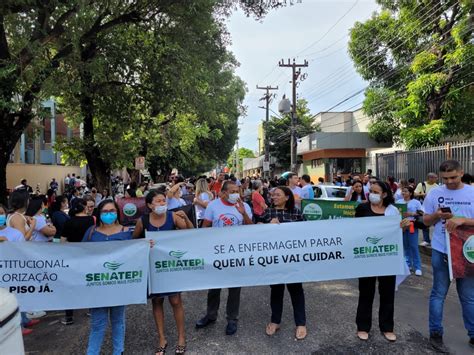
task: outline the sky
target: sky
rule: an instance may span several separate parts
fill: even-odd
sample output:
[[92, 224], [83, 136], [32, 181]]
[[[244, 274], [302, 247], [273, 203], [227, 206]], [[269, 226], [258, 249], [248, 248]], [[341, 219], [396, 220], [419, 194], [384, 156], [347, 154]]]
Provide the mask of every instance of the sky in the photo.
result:
[[[269, 106], [271, 110], [278, 112], [278, 104], [284, 93], [291, 99], [291, 68], [278, 67], [278, 63], [282, 58], [286, 62], [295, 58], [298, 64], [308, 60], [308, 68], [302, 68], [301, 73], [306, 73], [306, 79], [302, 81], [297, 89], [298, 97], [307, 99], [312, 114], [327, 111], [335, 105], [363, 88], [367, 85], [356, 72], [347, 51], [350, 30], [357, 21], [363, 22], [371, 17], [372, 13], [378, 9], [375, 0], [301, 0], [301, 3], [271, 11], [262, 21], [257, 21], [251, 17], [246, 17], [240, 10], [232, 14], [227, 23], [232, 40], [229, 50], [233, 52], [240, 64], [235, 73], [246, 82], [248, 91], [244, 103], [247, 108], [247, 115], [240, 119], [239, 145], [256, 151], [258, 144], [257, 137], [258, 125], [265, 117], [265, 110], [257, 107], [265, 105], [263, 101], [259, 101], [265, 91], [256, 89], [256, 85], [263, 86], [278, 86], [280, 90], [272, 91], [278, 95]], [[329, 111], [352, 111], [360, 107], [364, 97], [362, 93]]]

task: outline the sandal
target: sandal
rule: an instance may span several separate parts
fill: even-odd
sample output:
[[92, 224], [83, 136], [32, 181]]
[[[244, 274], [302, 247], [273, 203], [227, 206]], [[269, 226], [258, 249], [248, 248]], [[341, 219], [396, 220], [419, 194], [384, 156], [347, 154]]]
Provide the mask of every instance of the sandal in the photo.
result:
[[168, 343], [164, 343], [166, 344], [163, 346], [158, 347], [155, 353], [155, 355], [164, 355], [166, 352], [166, 348], [167, 350]]
[[297, 326], [296, 328], [295, 335], [295, 339], [297, 340], [301, 340], [305, 339], [307, 335], [307, 331], [306, 326]]
[[180, 344], [176, 345], [175, 350], [175, 354], [185, 354], [186, 350], [186, 345], [178, 345]]
[[265, 331], [268, 336], [273, 336], [279, 329], [280, 331], [280, 325], [275, 323], [268, 323]]
[[396, 335], [392, 332], [382, 332], [382, 334], [387, 341], [391, 342], [395, 342], [397, 339]]
[[367, 341], [369, 337], [369, 333], [364, 331], [358, 331], [357, 334], [358, 339], [363, 341]]

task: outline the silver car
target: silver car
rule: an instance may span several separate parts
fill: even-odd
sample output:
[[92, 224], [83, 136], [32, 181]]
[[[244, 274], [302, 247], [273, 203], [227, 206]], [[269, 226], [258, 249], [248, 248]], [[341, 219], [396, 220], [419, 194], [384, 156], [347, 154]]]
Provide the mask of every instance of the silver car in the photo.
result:
[[332, 185], [314, 185], [313, 188], [315, 198], [318, 199], [336, 201], [343, 201], [346, 195], [348, 187], [343, 187]]

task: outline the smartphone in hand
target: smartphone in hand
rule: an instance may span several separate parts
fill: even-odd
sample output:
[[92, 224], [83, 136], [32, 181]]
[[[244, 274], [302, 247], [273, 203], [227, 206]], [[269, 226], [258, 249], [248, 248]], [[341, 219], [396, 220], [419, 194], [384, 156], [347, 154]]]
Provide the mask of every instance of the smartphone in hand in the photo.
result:
[[450, 207], [441, 207], [440, 210], [444, 213], [451, 213], [451, 211]]

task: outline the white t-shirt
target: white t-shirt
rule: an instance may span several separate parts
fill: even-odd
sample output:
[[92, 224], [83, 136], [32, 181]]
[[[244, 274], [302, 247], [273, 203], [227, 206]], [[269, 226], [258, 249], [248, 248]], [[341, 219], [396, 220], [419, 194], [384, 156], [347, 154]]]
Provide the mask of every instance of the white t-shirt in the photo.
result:
[[[195, 206], [196, 212], [196, 217], [198, 220], [203, 219], [204, 219], [204, 215], [206, 208], [196, 204]], [[208, 193], [204, 192], [197, 197], [202, 201], [205, 202], [209, 202], [212, 200], [210, 196], [211, 195], [212, 197], [212, 193]]]
[[384, 215], [387, 216], [396, 216], [400, 215], [400, 213], [397, 207], [393, 205], [388, 205], [385, 210]]
[[[234, 205], [221, 201], [223, 200], [219, 198], [210, 202], [207, 207], [204, 215], [204, 219], [212, 222], [212, 227], [230, 227], [243, 224], [243, 217]], [[244, 202], [245, 211], [250, 218], [252, 218], [252, 212], [250, 206]]]
[[[474, 187], [464, 184], [464, 188], [457, 190], [450, 190], [444, 185], [431, 189], [424, 200], [423, 207], [426, 214], [433, 214], [441, 207], [450, 207], [451, 210], [454, 217], [474, 218]], [[445, 220], [439, 220], [434, 226], [433, 239], [431, 244], [433, 249], [443, 253], [447, 253], [447, 249], [445, 237]]]
[[45, 216], [41, 215], [34, 216], [34, 218], [36, 220], [36, 224], [34, 230], [32, 234], [31, 241], [42, 242], [48, 242], [49, 238], [42, 233], [41, 229], [48, 225], [47, 224]]
[[18, 230], [14, 228], [6, 226], [5, 228], [0, 230], [0, 237], [6, 237], [7, 240], [11, 242], [23, 242], [26, 240], [25, 239], [22, 233]]
[[[400, 199], [395, 202], [398, 204], [407, 204], [407, 212], [414, 213], [415, 213], [419, 210], [421, 210], [423, 209], [421, 204], [419, 200], [413, 199], [409, 200], [408, 203], [404, 199]], [[411, 220], [415, 220], [415, 217], [407, 217]]]

